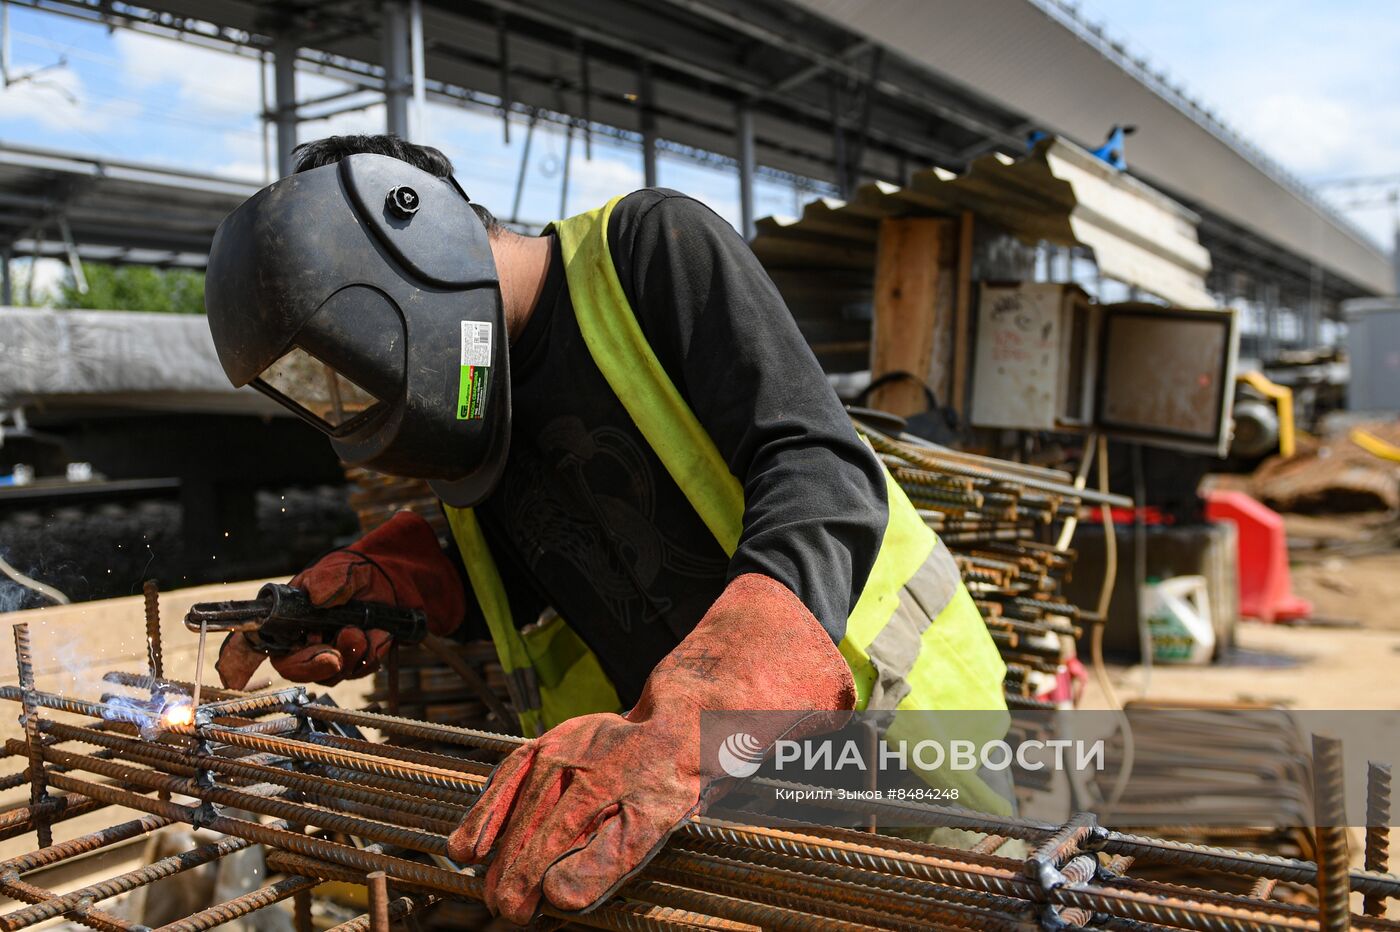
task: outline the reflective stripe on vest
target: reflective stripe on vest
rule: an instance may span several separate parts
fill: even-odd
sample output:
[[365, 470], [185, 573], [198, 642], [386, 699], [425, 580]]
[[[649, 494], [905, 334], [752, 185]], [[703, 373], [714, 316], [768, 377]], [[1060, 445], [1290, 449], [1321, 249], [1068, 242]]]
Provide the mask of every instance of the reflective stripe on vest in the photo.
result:
[[[839, 649], [854, 675], [860, 709], [877, 695], [877, 707], [905, 710], [978, 709], [1006, 714], [1002, 689], [1005, 666], [948, 553], [886, 469], [888, 521], [876, 560], [853, 610]], [[735, 552], [741, 532], [744, 506], [742, 487], [649, 346], [622, 289], [607, 243], [608, 219], [620, 196], [602, 208], [556, 223], [570, 297], [580, 329], [592, 359], [674, 481], [727, 554]], [[532, 664], [532, 649], [511, 622], [498, 572], [469, 510], [448, 508], [449, 519], [507, 675]], [[929, 560], [944, 561], [952, 570], [934, 576], [945, 581], [917, 598], [924, 629], [899, 631], [892, 622], [904, 587]], [[539, 699], [523, 697], [540, 710], [574, 708], [573, 715], [598, 710], [550, 695], [556, 691], [536, 677]], [[999, 799], [975, 791], [967, 802], [997, 811]], [[564, 719], [542, 713], [544, 729]], [[898, 690], [881, 686], [894, 675]], [[895, 672], [886, 655], [900, 657]], [[590, 653], [590, 666], [602, 672]]]

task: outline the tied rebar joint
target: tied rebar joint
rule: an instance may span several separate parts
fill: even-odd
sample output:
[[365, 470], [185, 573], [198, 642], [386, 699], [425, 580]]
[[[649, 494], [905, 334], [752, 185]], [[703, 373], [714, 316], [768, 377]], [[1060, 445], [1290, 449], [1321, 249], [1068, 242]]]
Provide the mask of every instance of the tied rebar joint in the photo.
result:
[[1069, 870], [1075, 855], [1088, 850], [1095, 850], [1107, 841], [1108, 833], [1097, 824], [1096, 817], [1092, 812], [1079, 812], [1067, 822], [1025, 860], [1022, 874], [1038, 888], [1037, 899], [1046, 899], [1051, 891], [1072, 881], [1059, 868], [1063, 863]]
[[[222, 818], [223, 814], [219, 806], [207, 799], [203, 799], [198, 807], [191, 809], [189, 821], [193, 828], [198, 829], [208, 827]], [[200, 776], [208, 774], [201, 770], [196, 776], [195, 781], [198, 785]], [[214, 784], [211, 778], [210, 787]]]
[[291, 733], [292, 737], [304, 740], [306, 736], [314, 732], [314, 725], [306, 710], [314, 701], [304, 687], [298, 687], [296, 693], [285, 705], [283, 711], [297, 719], [297, 727]]

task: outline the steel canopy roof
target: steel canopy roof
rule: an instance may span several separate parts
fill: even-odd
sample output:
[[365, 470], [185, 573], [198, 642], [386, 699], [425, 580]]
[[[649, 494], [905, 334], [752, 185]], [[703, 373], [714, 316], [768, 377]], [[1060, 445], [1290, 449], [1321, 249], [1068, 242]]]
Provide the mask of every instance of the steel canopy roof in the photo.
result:
[[224, 216], [257, 190], [256, 186], [212, 176], [5, 144], [0, 145], [0, 244], [10, 248], [16, 256], [66, 257], [65, 224], [80, 258], [91, 261], [120, 262], [203, 268], [215, 229]]
[[1153, 89], [1029, 0], [793, 0], [797, 5], [832, 20], [992, 98], [1012, 110], [1030, 116], [1047, 130], [1096, 144], [1114, 121], [1138, 126], [1128, 150], [1130, 171], [1193, 205], [1242, 226], [1370, 292], [1389, 293], [1394, 276], [1387, 256], [1342, 218], [1241, 143]]
[[[1221, 274], [1238, 267], [1280, 282], [1286, 293], [1335, 299], [1390, 290], [1386, 256], [1335, 213], [1155, 90], [1027, 0], [423, 0], [426, 72], [430, 98], [498, 107], [504, 98], [517, 116], [536, 110], [547, 119], [588, 120], [596, 131], [640, 137], [643, 84], [652, 86], [650, 114], [662, 145], [729, 156], [737, 154], [735, 106], [744, 102], [753, 112], [757, 161], [768, 170], [835, 182], [843, 159], [858, 159], [860, 178], [900, 182], [929, 164], [958, 169], [986, 151], [1022, 152], [1027, 130], [1041, 127], [1082, 143], [1096, 143], [1115, 120], [1139, 125], [1128, 155], [1133, 171], [1202, 215], [1201, 234]], [[290, 35], [302, 48], [303, 66], [378, 88], [383, 77], [378, 5], [357, 0], [150, 0], [140, 5], [102, 0], [18, 0], [39, 8], [250, 53], [270, 50], [276, 35]]]

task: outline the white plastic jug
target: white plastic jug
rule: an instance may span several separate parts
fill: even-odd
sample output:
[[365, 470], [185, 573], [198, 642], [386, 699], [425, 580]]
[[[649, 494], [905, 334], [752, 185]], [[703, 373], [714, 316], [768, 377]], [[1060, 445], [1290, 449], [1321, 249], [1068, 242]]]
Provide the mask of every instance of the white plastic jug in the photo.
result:
[[1201, 575], [1176, 577], [1149, 583], [1143, 587], [1140, 599], [1140, 610], [1145, 618], [1152, 642], [1152, 655], [1155, 662], [1208, 664], [1214, 651], [1215, 640], [1206, 579]]

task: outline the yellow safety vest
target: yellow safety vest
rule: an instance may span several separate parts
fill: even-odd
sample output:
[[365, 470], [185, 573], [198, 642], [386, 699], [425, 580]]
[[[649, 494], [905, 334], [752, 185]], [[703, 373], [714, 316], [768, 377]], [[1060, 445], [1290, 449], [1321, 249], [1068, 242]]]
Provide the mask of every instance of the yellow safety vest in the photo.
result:
[[[744, 506], [742, 487], [648, 345], [618, 278], [607, 242], [608, 219], [620, 196], [603, 207], [553, 224], [561, 246], [568, 289], [581, 333], [596, 365], [660, 460], [726, 553], [732, 556], [740, 539]], [[620, 711], [620, 700], [593, 653], [559, 615], [521, 631], [514, 622], [500, 575], [472, 509], [443, 507], [507, 678], [509, 691], [527, 737], [533, 737], [571, 717], [601, 711]], [[894, 708], [902, 712], [967, 710], [995, 713], [974, 731], [995, 738], [1005, 733], [1004, 664], [965, 586], [958, 581], [941, 607], [923, 606], [934, 618], [919, 637], [918, 656], [905, 678], [908, 691]], [[877, 557], [838, 648], [851, 669], [858, 693], [857, 707], [865, 710], [878, 674], [869, 649], [899, 607], [901, 589], [941, 544], [886, 469], [888, 521]], [[938, 739], [948, 726], [935, 720], [921, 726], [917, 714], [896, 716], [885, 740]], [[965, 806], [1005, 812], [1005, 801], [978, 781], [940, 773], [935, 785], [969, 785]], [[953, 726], [961, 737], [969, 730], [965, 724]]]

